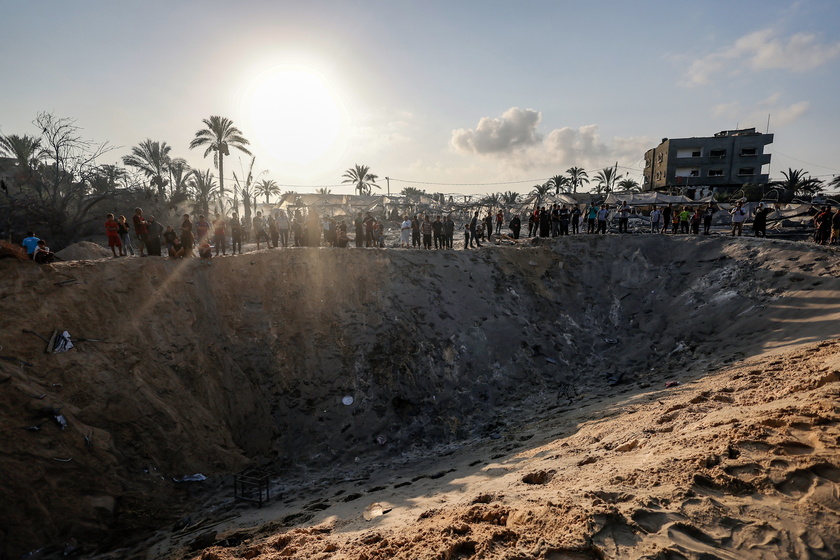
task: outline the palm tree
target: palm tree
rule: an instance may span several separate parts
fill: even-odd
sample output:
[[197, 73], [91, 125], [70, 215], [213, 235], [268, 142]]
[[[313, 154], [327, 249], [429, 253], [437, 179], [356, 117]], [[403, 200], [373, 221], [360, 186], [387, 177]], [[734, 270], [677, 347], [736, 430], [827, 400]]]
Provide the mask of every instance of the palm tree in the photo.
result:
[[209, 205], [212, 199], [216, 197], [219, 193], [214, 177], [209, 169], [203, 172], [196, 170], [192, 170], [189, 183], [197, 202], [203, 211], [205, 216], [209, 216]]
[[325, 195], [327, 195], [331, 193], [331, 189], [330, 189], [326, 187], [319, 187], [321, 188], [316, 188], [316, 194]]
[[514, 206], [517, 202], [519, 195], [520, 194], [513, 191], [508, 191], [502, 194], [502, 201], [505, 206], [508, 207]]
[[244, 137], [239, 129], [233, 126], [233, 122], [229, 119], [218, 116], [212, 116], [208, 119], [203, 119], [206, 128], [196, 132], [195, 137], [189, 145], [190, 149], [206, 145], [205, 158], [213, 151], [214, 157], [214, 164], [219, 172], [219, 189], [220, 197], [224, 197], [224, 156], [230, 155], [230, 147], [233, 147], [248, 155], [253, 154], [245, 147], [251, 143]]
[[370, 167], [356, 164], [354, 168], [348, 169], [342, 177], [346, 178], [341, 183], [354, 183], [354, 191], [358, 191], [359, 195], [371, 194], [371, 187], [382, 188], [375, 182], [378, 176], [370, 173]]
[[403, 188], [400, 194], [404, 196], [416, 196], [427, 195], [426, 191], [418, 188], [409, 186]]
[[123, 157], [123, 162], [125, 166], [133, 167], [142, 172], [148, 180], [151, 187], [157, 188], [159, 196], [163, 197], [165, 193], [164, 188], [170, 182], [163, 177], [168, 173], [171, 160], [169, 154], [171, 147], [164, 142], [154, 141], [147, 139], [131, 149], [131, 154]]
[[604, 192], [609, 193], [613, 191], [613, 188], [617, 180], [624, 176], [618, 173], [614, 167], [609, 167], [603, 169], [598, 172], [595, 178], [597, 182], [596, 193]]
[[171, 160], [169, 167], [170, 185], [170, 197], [175, 197], [181, 195], [187, 191], [188, 183], [188, 179], [192, 171], [191, 167], [187, 163], [185, 159], [181, 158], [175, 158]]
[[570, 168], [566, 172], [569, 176], [569, 183], [572, 188], [572, 193], [576, 193], [578, 188], [578, 187], [582, 187], [584, 183], [588, 184], [589, 180], [587, 172], [583, 169], [575, 166]]
[[[820, 179], [811, 177], [803, 169], [794, 170], [789, 168], [787, 172], [781, 172], [785, 179], [769, 182], [768, 187], [781, 187], [795, 196], [803, 196], [817, 194], [822, 190], [823, 183]], [[835, 179], [832, 184], [837, 180]]]
[[547, 181], [545, 184], [539, 185], [539, 184], [534, 186], [531, 194], [535, 194], [537, 197], [536, 202], [536, 206], [541, 206], [542, 198], [549, 193], [552, 187]]
[[555, 195], [560, 194], [561, 190], [565, 190], [568, 186], [570, 182], [569, 178], [561, 174], [550, 178], [548, 182], [555, 191]]
[[17, 164], [22, 168], [30, 171], [35, 169], [42, 158], [41, 140], [36, 137], [28, 135], [19, 136], [17, 135], [8, 135], [6, 136], [0, 136], [0, 155], [6, 155], [17, 160]]
[[631, 193], [636, 193], [640, 192], [640, 188], [638, 183], [636, 180], [629, 178], [625, 178], [617, 183], [617, 190], [622, 192]]
[[255, 184], [254, 189], [255, 195], [261, 196], [265, 196], [266, 200], [266, 205], [270, 205], [269, 198], [272, 195], [280, 195], [281, 191], [280, 188], [274, 180], [268, 179], [263, 179]]

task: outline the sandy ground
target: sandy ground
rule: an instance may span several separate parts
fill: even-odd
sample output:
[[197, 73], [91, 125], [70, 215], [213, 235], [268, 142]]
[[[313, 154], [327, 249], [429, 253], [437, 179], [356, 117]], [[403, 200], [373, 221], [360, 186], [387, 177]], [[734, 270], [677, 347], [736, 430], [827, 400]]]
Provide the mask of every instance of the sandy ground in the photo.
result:
[[[840, 305], [836, 249], [775, 240], [612, 235], [579, 237], [470, 251], [294, 249], [268, 250], [214, 260], [210, 266], [158, 258], [75, 261], [43, 266], [0, 261], [0, 436], [7, 443], [0, 455], [0, 554], [60, 555], [68, 544], [83, 555], [116, 558], [723, 558], [834, 558], [838, 552], [838, 348]], [[232, 498], [231, 474], [249, 465], [270, 469], [277, 498], [261, 510]], [[80, 339], [69, 353], [46, 355], [44, 342], [24, 328], [48, 338], [55, 328]], [[209, 477], [205, 482], [175, 483], [173, 478], [198, 472]]]

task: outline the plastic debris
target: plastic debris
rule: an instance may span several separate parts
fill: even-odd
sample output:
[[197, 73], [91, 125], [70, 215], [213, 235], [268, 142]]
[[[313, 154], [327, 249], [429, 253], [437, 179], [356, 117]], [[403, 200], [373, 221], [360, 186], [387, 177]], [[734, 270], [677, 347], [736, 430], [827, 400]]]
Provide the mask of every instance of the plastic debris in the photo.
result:
[[198, 473], [191, 475], [185, 475], [180, 477], [172, 478], [173, 482], [198, 482], [206, 480], [207, 478], [206, 476], [200, 473]]
[[54, 353], [60, 353], [65, 352], [73, 348], [74, 346], [71, 341], [70, 335], [68, 331], [64, 331], [54, 339], [55, 340], [52, 351]]
[[68, 423], [66, 417], [65, 417], [61, 414], [55, 414], [53, 418], [56, 422], [56, 423], [60, 425], [62, 430], [63, 430], [67, 427]]
[[342, 404], [349, 406], [353, 404], [354, 402], [354, 397], [349, 395], [342, 397]]
[[679, 381], [669, 381], [665, 383], [665, 388], [669, 388], [677, 386], [680, 384]]
[[605, 342], [608, 344], [618, 344], [619, 342], [619, 340], [615, 338], [605, 338], [604, 341]]

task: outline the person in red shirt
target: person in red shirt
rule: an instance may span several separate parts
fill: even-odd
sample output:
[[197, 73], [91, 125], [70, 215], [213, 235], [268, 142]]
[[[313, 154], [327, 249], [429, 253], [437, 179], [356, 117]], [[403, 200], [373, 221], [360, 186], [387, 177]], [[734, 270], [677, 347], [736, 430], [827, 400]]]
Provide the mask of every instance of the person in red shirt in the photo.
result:
[[[108, 241], [108, 245], [111, 249], [114, 257], [122, 256], [122, 244], [119, 237], [118, 228], [118, 224], [112, 213], [107, 213], [107, 220], [105, 224], [106, 233]], [[121, 255], [117, 255], [116, 249], [119, 247]]]
[[144, 251], [146, 250], [148, 235], [148, 223], [143, 216], [142, 209], [138, 207], [135, 211], [133, 218], [132, 217], [135, 233], [140, 241], [139, 253], [141, 257], [145, 257]]

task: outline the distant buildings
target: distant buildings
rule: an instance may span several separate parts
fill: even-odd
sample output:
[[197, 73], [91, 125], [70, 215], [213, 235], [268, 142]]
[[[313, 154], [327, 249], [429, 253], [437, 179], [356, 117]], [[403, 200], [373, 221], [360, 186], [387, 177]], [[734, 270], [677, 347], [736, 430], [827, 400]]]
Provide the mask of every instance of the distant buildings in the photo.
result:
[[679, 191], [696, 199], [716, 191], [734, 192], [747, 184], [757, 186], [767, 184], [769, 177], [762, 167], [770, 164], [771, 154], [764, 154], [764, 147], [773, 142], [774, 135], [757, 133], [754, 128], [718, 132], [712, 137], [703, 137], [672, 139], [664, 138], [659, 146], [645, 152], [644, 182], [643, 191]]

